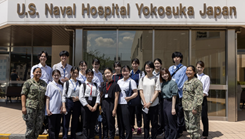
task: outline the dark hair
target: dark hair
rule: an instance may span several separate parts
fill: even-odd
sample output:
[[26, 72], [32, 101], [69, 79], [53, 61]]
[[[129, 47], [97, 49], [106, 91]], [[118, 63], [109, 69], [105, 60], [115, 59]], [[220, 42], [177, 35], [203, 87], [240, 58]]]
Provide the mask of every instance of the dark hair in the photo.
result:
[[12, 72], [16, 72], [16, 69], [13, 69]]
[[197, 78], [196, 72], [197, 74], [196, 69], [193, 65], [189, 65], [188, 67], [187, 65], [187, 68], [191, 67], [193, 71], [194, 72], [195, 72], [194, 76]]
[[138, 64], [140, 64], [140, 62], [138, 58], [135, 58], [131, 60], [131, 64], [134, 62]]
[[94, 71], [91, 69], [87, 69], [86, 71], [86, 75], [90, 73], [92, 73], [92, 75], [94, 75]]
[[85, 63], [87, 67], [87, 62], [85, 61], [80, 61], [79, 64], [79, 66], [84, 64]]
[[205, 66], [203, 61], [198, 61], [196, 64], [197, 67], [198, 63], [201, 67], [204, 67]]
[[147, 61], [146, 63], [145, 61], [144, 68], [145, 70], [146, 65], [147, 65], [154, 70], [155, 69], [154, 64], [152, 61]]
[[72, 72], [73, 73], [76, 69], [79, 73], [79, 68], [75, 66], [72, 67], [70, 72]]
[[167, 68], [163, 68], [162, 70], [161, 68], [160, 75], [160, 81], [163, 82], [164, 80], [162, 77], [162, 76], [164, 73], [163, 72], [167, 73], [169, 75], [168, 80], [169, 82], [172, 78], [172, 77], [168, 69]]
[[162, 60], [158, 58], [157, 58], [155, 59], [154, 60], [154, 64], [156, 60], [157, 61], [162, 65]]
[[175, 63], [173, 59], [173, 58], [177, 57], [180, 57], [181, 58], [180, 63], [182, 63], [183, 57], [182, 53], [178, 52], [174, 52], [172, 55], [172, 59], [174, 64]]
[[64, 50], [59, 53], [60, 58], [61, 56], [65, 56], [69, 57], [69, 52]]
[[117, 62], [114, 62], [113, 66], [115, 69], [116, 66], [121, 67], [121, 63], [119, 61], [115, 61]]
[[[56, 69], [52, 71], [52, 77], [55, 73], [59, 73], [57, 74], [61, 75], [60, 71]], [[60, 80], [59, 78], [58, 83], [61, 84], [63, 87], [63, 84]]]
[[128, 69], [130, 73], [130, 67], [128, 65], [124, 65], [122, 68], [122, 71], [125, 71], [125, 69]]
[[38, 60], [40, 58], [43, 53], [45, 53], [46, 58], [48, 58], [48, 53], [45, 51], [41, 51], [37, 56]]
[[33, 74], [36, 70], [37, 69], [39, 68], [40, 69], [42, 68], [36, 67], [33, 69]]
[[93, 59], [92, 64], [96, 63], [94, 64], [100, 64], [100, 60], [98, 59]]
[[106, 69], [107, 70], [108, 70], [112, 73], [113, 72], [111, 68], [107, 67], [104, 69], [104, 73]]

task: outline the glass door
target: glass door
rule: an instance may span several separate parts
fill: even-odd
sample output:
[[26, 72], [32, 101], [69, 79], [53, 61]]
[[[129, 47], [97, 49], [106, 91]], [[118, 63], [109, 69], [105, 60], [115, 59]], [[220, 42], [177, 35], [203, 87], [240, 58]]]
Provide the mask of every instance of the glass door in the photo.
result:
[[245, 50], [241, 49], [238, 49], [237, 56], [237, 92], [236, 90], [237, 96], [238, 117], [238, 121], [245, 120]]

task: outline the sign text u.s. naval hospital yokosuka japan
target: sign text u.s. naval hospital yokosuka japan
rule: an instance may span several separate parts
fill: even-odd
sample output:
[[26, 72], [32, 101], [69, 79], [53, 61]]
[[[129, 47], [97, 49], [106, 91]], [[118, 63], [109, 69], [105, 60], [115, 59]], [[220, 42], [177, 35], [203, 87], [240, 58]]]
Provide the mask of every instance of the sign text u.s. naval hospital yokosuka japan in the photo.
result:
[[172, 26], [170, 25], [179, 26], [245, 26], [245, 0], [208, 0], [204, 1], [198, 0], [143, 0], [139, 1], [127, 0], [57, 0], [45, 0], [47, 1], [39, 0], [0, 0], [0, 10], [2, 17], [0, 20], [0, 26], [5, 25], [27, 24], [40, 25], [114, 25], [121, 25], [138, 26], [142, 25], [155, 26]]

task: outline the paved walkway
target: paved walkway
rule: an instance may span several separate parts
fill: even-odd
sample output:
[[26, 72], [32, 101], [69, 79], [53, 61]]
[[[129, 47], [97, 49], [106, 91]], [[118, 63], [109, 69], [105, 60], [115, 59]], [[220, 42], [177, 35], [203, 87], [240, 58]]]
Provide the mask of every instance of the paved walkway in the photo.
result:
[[[6, 104], [4, 103], [0, 103], [0, 134], [4, 134], [8, 133], [13, 134], [24, 134], [26, 129], [25, 128], [25, 123], [22, 118], [21, 108], [21, 104], [19, 103], [10, 103]], [[209, 121], [210, 126], [209, 127], [210, 130], [209, 135], [209, 139], [214, 139], [218, 138], [225, 139], [245, 139], [245, 109], [242, 110], [244, 111], [240, 111], [239, 116], [240, 114], [239, 120], [242, 120], [238, 122], [214, 121]], [[183, 138], [182, 136], [181, 139], [185, 139], [189, 138], [189, 137], [185, 131]], [[139, 136], [134, 136], [134, 138], [138, 137]], [[163, 137], [159, 137], [157, 138], [161, 138]]]

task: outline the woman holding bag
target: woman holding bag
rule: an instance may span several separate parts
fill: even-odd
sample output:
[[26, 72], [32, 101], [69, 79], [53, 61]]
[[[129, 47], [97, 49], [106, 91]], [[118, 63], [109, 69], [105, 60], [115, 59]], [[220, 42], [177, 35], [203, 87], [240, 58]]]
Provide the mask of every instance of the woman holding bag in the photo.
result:
[[144, 108], [141, 110], [145, 111], [143, 112], [144, 122], [144, 139], [148, 139], [150, 137], [149, 133], [150, 125], [149, 127], [150, 121], [152, 125], [151, 136], [152, 139], [156, 139], [157, 135], [158, 119], [158, 106], [159, 100], [158, 95], [161, 89], [160, 86], [159, 78], [158, 78], [152, 74], [153, 70], [154, 70], [154, 66], [153, 62], [149, 61], [147, 61], [144, 66], [145, 70], [147, 74], [146, 76], [140, 79], [139, 85], [138, 89], [140, 90], [140, 94], [143, 104]]
[[[129, 115], [130, 117], [130, 111], [129, 107], [128, 102], [136, 97], [137, 97], [138, 94], [137, 89], [136, 82], [129, 77], [130, 71], [130, 70], [129, 66], [124, 66], [123, 65], [122, 70], [123, 79], [118, 80], [118, 82], [117, 82], [121, 89], [119, 100], [119, 106], [118, 104], [117, 114], [119, 130], [119, 138], [122, 139], [132, 139], [132, 128], [131, 130]], [[127, 94], [131, 91], [133, 91], [131, 96], [127, 96]], [[126, 136], [124, 136], [124, 132], [126, 129]], [[131, 85], [131, 89], [130, 87]]]

